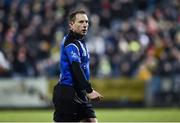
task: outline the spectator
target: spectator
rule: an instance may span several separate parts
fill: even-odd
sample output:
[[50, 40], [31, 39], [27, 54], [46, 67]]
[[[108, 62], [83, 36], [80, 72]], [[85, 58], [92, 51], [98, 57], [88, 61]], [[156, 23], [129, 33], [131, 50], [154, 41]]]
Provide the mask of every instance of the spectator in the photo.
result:
[[[179, 44], [180, 16], [179, 12], [180, 4], [178, 0], [171, 1], [167, 0], [163, 1], [151, 0], [143, 1], [145, 0], [138, 0], [135, 2], [132, 0], [97, 0], [96, 2], [89, 0], [81, 0], [77, 1], [73, 0], [57, 0], [43, 1], [33, 0], [29, 1], [25, 0], [0, 0], [0, 47], [4, 52], [10, 67], [9, 68], [12, 72], [9, 76], [13, 75], [28, 76], [47, 75], [54, 76], [58, 76], [57, 58], [55, 58], [58, 49], [56, 48], [60, 40], [67, 32], [67, 28], [66, 17], [71, 9], [82, 8], [86, 10], [89, 14], [91, 22], [90, 24], [96, 31], [89, 30], [88, 40], [92, 40], [87, 43], [89, 47], [92, 59], [91, 60], [92, 76], [101, 77], [105, 76], [114, 77], [118, 77], [123, 75], [131, 77], [142, 75], [142, 71], [147, 71], [146, 79], [153, 75], [157, 74], [163, 76], [174, 74], [179, 74], [179, 50], [180, 46]], [[151, 62], [158, 64], [150, 70], [147, 59], [151, 59]], [[98, 71], [106, 69], [104, 71]]]
[[0, 51], [0, 77], [7, 76], [9, 74], [8, 71], [10, 69], [10, 65], [6, 58], [5, 57], [2, 51]]

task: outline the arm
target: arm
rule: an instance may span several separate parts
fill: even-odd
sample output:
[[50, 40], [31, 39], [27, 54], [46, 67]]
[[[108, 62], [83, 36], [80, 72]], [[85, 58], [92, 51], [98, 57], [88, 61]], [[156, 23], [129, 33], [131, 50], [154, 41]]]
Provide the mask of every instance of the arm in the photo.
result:
[[81, 90], [86, 90], [88, 98], [91, 100], [96, 100], [98, 101], [102, 99], [103, 97], [103, 96], [94, 90], [92, 89], [91, 85], [87, 80], [84, 74], [84, 73], [81, 68], [79, 63], [77, 62], [72, 62], [72, 67], [73, 73], [75, 77], [79, 83]]
[[79, 83], [81, 90], [86, 90], [87, 93], [91, 93], [93, 90], [90, 83], [88, 82], [85, 76], [83, 71], [80, 66], [80, 63], [78, 62], [73, 61], [72, 64], [71, 63], [73, 73], [76, 79]]

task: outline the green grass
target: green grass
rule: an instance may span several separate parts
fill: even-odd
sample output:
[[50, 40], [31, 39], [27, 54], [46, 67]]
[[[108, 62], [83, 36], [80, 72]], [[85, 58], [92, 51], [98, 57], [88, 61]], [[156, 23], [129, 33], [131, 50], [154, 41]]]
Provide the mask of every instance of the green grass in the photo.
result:
[[140, 121], [138, 122], [165, 122], [180, 121], [180, 108], [179, 110], [177, 109], [118, 109], [116, 110], [97, 110], [97, 114], [99, 121], [111, 121], [116, 122], [120, 121], [124, 122], [126, 121], [133, 122], [137, 121], [136, 122]]
[[[180, 122], [180, 109], [176, 109], [174, 108], [172, 109], [96, 109], [96, 113], [98, 118], [98, 121], [103, 122], [123, 122], [127, 121], [132, 122], [155, 122], [153, 121], [160, 122]], [[14, 122], [12, 121], [21, 122], [45, 122], [52, 122], [52, 120], [53, 110], [2, 110], [4, 111], [0, 111], [0, 122], [7, 122], [5, 121]]]

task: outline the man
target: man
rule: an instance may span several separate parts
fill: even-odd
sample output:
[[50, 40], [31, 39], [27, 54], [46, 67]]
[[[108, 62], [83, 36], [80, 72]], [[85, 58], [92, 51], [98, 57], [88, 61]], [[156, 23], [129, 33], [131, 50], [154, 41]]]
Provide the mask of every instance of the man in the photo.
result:
[[6, 76], [8, 70], [10, 70], [10, 66], [9, 62], [5, 57], [2, 51], [1, 50], [0, 48], [0, 78], [2, 76]]
[[72, 13], [71, 13], [69, 17], [69, 22], [70, 30], [69, 32], [64, 38], [61, 45], [60, 71], [61, 72], [60, 77], [60, 79], [57, 85], [55, 86], [53, 96], [53, 101], [55, 108], [54, 117], [54, 121], [57, 122], [77, 122], [81, 121], [86, 122], [97, 122], [96, 118], [95, 113], [92, 108], [92, 104], [89, 102], [92, 100], [100, 101], [103, 97], [99, 93], [92, 89], [91, 85], [89, 81], [90, 76], [89, 63], [89, 53], [85, 44], [84, 37], [86, 34], [88, 29], [89, 23], [88, 18], [85, 12], [83, 11], [76, 11]]

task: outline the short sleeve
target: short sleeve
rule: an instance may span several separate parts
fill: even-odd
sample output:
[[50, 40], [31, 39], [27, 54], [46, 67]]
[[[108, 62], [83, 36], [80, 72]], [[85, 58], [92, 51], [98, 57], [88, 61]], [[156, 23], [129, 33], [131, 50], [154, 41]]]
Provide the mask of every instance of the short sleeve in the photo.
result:
[[67, 45], [65, 48], [66, 53], [71, 64], [74, 60], [74, 62], [81, 62], [80, 57], [80, 53], [78, 48], [75, 44], [71, 43], [72, 44]]

